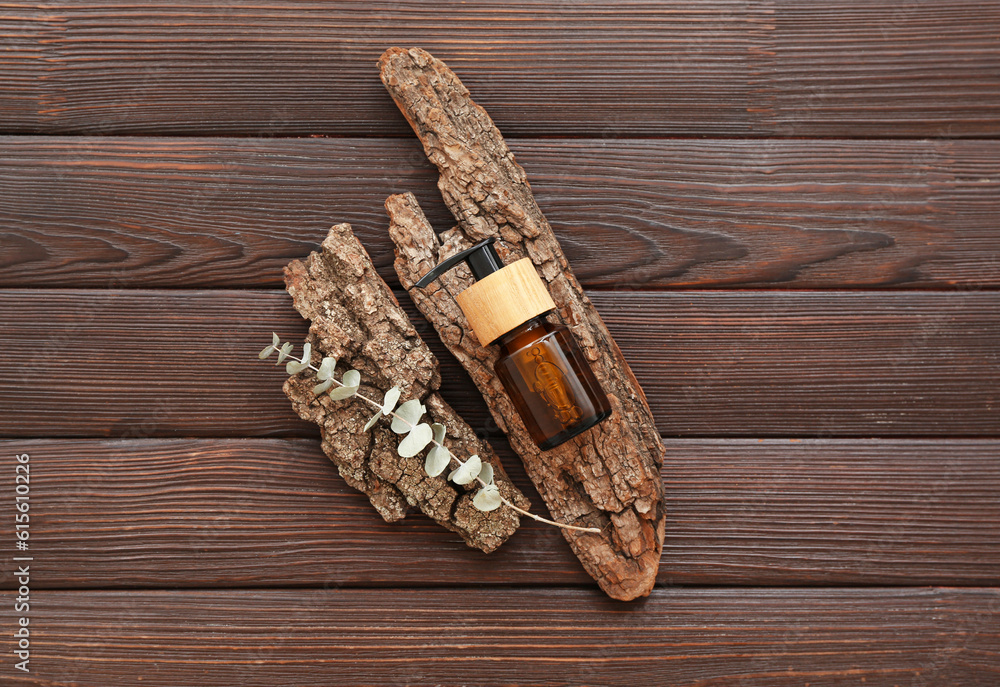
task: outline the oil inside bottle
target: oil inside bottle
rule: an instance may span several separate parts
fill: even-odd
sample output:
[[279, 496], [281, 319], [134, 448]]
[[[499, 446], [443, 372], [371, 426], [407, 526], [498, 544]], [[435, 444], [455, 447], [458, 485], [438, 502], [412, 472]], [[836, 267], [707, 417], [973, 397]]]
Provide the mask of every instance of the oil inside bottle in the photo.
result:
[[495, 366], [496, 373], [510, 396], [534, 441], [544, 450], [552, 448], [597, 424], [612, 414], [610, 404], [576, 342], [566, 327], [549, 323], [541, 315], [531, 319], [497, 339], [501, 354]]

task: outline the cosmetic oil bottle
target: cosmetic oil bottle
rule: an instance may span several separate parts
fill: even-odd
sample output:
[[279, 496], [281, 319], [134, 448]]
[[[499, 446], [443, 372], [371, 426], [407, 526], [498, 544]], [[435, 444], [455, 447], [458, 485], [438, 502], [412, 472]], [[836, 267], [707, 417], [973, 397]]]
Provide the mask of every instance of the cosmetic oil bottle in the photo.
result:
[[493, 248], [494, 238], [490, 238], [441, 262], [418, 281], [416, 287], [423, 288], [460, 262], [465, 261], [477, 281], [455, 297], [477, 338], [483, 346], [498, 345], [500, 356], [495, 365], [495, 371], [534, 441], [542, 450], [549, 450], [592, 427], [611, 415], [610, 404], [573, 336], [565, 326], [548, 322], [544, 316], [556, 307], [529, 257], [505, 266]]

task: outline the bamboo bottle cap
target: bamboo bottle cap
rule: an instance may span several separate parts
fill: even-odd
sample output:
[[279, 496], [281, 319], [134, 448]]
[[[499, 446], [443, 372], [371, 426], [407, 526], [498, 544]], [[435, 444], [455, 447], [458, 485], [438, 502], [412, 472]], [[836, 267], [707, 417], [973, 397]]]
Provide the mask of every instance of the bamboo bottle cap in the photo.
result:
[[491, 237], [439, 263], [416, 282], [416, 288], [424, 288], [441, 275], [464, 260], [478, 281], [457, 295], [456, 299], [481, 344], [487, 346], [504, 334], [533, 318], [555, 308], [552, 298], [530, 259], [525, 257], [505, 267], [492, 245], [497, 238]]
[[552, 309], [555, 305], [544, 283], [539, 276], [530, 258], [522, 258], [476, 282], [455, 297], [481, 344], [485, 346], [527, 321]]

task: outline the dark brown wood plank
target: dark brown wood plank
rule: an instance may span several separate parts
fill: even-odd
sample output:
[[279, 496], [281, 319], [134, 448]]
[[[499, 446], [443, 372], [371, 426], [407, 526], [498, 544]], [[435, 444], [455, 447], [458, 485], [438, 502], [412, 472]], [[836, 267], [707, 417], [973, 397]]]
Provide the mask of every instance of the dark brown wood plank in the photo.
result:
[[695, 4], [680, 2], [569, 3], [523, 0], [493, 10], [455, 0], [434, 5], [364, 2], [218, 5], [196, 1], [195, 2], [8, 3], [0, 21], [0, 39], [14, 47], [0, 59], [0, 130], [21, 133], [58, 132], [285, 136], [319, 134], [408, 135], [408, 129], [382, 89], [373, 65], [383, 50], [392, 45], [421, 46], [448, 62], [507, 135], [582, 135], [606, 137], [656, 135], [992, 136], [1000, 134], [1000, 48], [995, 39], [1000, 27], [1000, 12], [995, 4], [965, 0], [900, 5], [851, 0], [820, 4], [799, 0], [749, 4], [728, 0]]
[[[1000, 427], [1000, 372], [997, 343], [1000, 338], [1000, 293], [994, 292], [591, 292], [591, 296], [646, 392], [660, 431], [667, 436], [996, 436]], [[0, 291], [0, 349], [6, 352], [0, 363], [0, 437], [104, 436], [133, 438], [155, 436], [315, 436], [314, 427], [296, 419], [281, 390], [285, 371], [255, 357], [273, 329], [286, 340], [303, 341], [307, 327], [283, 291], [241, 291], [17, 290]], [[403, 293], [399, 295], [416, 325], [442, 360], [442, 394], [476, 429], [495, 430], [477, 393]]]
[[[4, 540], [3, 570], [14, 573], [14, 556], [31, 555], [36, 576], [32, 589], [142, 587], [416, 586], [491, 585], [510, 586], [593, 585], [556, 529], [529, 521], [498, 551], [488, 556], [465, 546], [460, 539], [416, 513], [395, 526], [381, 520], [362, 495], [345, 486], [315, 440], [16, 440], [0, 442], [3, 470], [13, 476], [16, 454], [30, 455], [30, 533], [28, 553], [15, 551], [13, 536]], [[668, 525], [658, 583], [697, 585], [997, 585], [1000, 575], [1000, 440], [668, 440], [664, 471]], [[495, 443], [518, 486], [530, 492], [535, 509], [543, 508], [517, 460], [501, 440]], [[7, 589], [18, 587], [12, 575], [5, 574], [1, 582]], [[12, 488], [2, 500], [13, 513]]]
[[760, 130], [783, 135], [882, 136], [926, 135], [931, 136], [997, 135], [1000, 131], [997, 108], [1000, 103], [1000, 44], [995, 40], [1000, 28], [1000, 5], [980, 1], [900, 3], [869, 3], [864, 0], [837, 0], [820, 3], [796, 0], [779, 0], [766, 7], [775, 29], [763, 28], [764, 44], [750, 48], [755, 57], [751, 64], [751, 85], [761, 117]]
[[[893, 287], [947, 288], [1000, 287], [1000, 239], [994, 225], [1000, 206], [1000, 141], [526, 140], [511, 143], [580, 280], [591, 288], [659, 288], [664, 286], [822, 288]], [[34, 137], [5, 137], [0, 165], [0, 284], [8, 286], [280, 287], [282, 265], [315, 249], [333, 222], [350, 221], [386, 280], [396, 283], [383, 203], [389, 194], [413, 189], [434, 225], [442, 230], [453, 225], [436, 189], [436, 176], [414, 139], [200, 140]]]
[[[424, 590], [420, 591], [311, 589], [260, 591], [39, 592], [32, 595], [32, 671], [15, 684], [140, 685], [345, 685], [378, 684], [495, 685], [765, 685], [769, 687], [812, 685], [995, 685], [998, 678], [1000, 589], [656, 590], [648, 600], [627, 605], [591, 593], [569, 590]], [[13, 592], [3, 594], [3, 625], [12, 627]], [[11, 657], [12, 632], [3, 632], [4, 655]], [[14, 673], [10, 657], [4, 674]]]

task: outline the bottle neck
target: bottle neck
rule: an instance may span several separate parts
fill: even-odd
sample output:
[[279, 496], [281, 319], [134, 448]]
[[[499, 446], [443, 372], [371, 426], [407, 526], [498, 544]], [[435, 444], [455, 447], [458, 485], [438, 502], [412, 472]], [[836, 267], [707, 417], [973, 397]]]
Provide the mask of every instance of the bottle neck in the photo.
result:
[[502, 353], [509, 349], [516, 349], [521, 347], [518, 342], [527, 339], [533, 339], [548, 333], [554, 326], [547, 322], [545, 318], [546, 312], [526, 321], [522, 324], [497, 338], [492, 344], [500, 346]]

